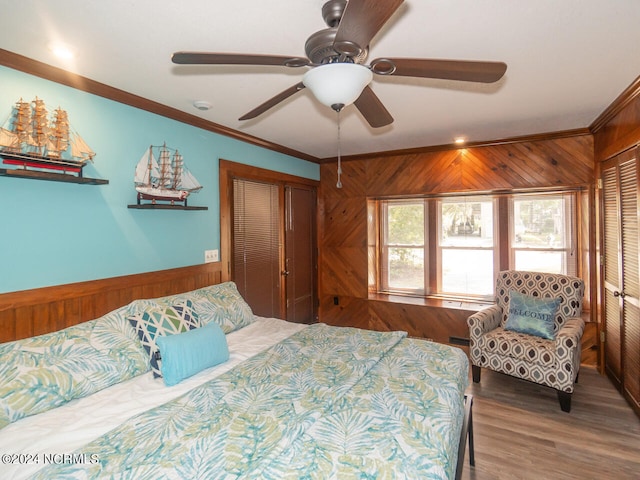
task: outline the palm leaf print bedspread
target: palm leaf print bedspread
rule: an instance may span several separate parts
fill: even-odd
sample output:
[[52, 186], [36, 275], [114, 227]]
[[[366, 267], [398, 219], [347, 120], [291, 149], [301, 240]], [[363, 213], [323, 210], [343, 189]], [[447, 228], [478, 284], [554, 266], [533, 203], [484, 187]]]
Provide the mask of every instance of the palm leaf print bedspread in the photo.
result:
[[397, 478], [453, 478], [463, 414], [463, 395], [468, 380], [468, 362], [462, 350], [425, 341], [409, 339], [402, 331], [386, 333], [316, 324], [302, 330], [178, 399], [134, 417], [76, 452], [88, 461], [84, 464], [52, 465], [38, 472], [35, 478], [129, 478], [133, 479], [184, 478], [256, 479]]

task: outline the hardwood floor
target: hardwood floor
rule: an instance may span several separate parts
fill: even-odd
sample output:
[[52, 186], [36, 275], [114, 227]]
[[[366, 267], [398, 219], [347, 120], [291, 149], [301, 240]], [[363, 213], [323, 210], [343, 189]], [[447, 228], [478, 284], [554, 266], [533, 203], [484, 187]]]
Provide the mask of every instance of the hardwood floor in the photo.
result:
[[473, 417], [475, 452], [475, 467], [469, 467], [467, 448], [462, 480], [530, 479], [559, 480], [569, 479], [584, 480], [588, 479], [607, 480], [640, 479], [640, 420], [606, 377], [601, 375], [593, 368], [582, 366], [573, 395], [571, 413], [561, 412], [555, 391], [535, 384], [484, 369], [480, 384], [471, 383], [468, 392], [474, 396]]

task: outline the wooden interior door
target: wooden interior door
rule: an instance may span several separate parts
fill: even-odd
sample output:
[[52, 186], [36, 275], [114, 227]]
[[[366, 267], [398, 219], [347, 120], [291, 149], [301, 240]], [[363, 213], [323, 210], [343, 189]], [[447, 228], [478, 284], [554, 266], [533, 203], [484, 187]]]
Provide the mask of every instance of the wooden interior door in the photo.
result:
[[639, 186], [637, 148], [633, 148], [604, 163], [602, 168], [603, 236], [603, 251], [604, 255], [603, 272], [603, 307], [605, 327], [605, 370], [622, 391], [635, 409], [640, 413], [640, 251], [638, 241], [640, 208], [638, 190]]
[[317, 321], [317, 251], [316, 228], [316, 196], [315, 189], [301, 186], [285, 186], [285, 270], [286, 296], [286, 320], [301, 323], [312, 323]]

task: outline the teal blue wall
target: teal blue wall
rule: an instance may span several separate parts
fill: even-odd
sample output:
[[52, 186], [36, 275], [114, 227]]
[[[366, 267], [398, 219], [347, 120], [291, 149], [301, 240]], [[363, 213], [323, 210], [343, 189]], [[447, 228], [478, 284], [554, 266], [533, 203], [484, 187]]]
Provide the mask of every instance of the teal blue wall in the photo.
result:
[[[0, 124], [8, 120], [13, 104], [21, 98], [29, 102], [37, 96], [45, 101], [50, 110], [60, 106], [68, 112], [71, 125], [97, 154], [94, 163], [84, 167], [84, 176], [109, 180], [109, 184], [96, 186], [12, 178], [0, 176], [0, 293], [192, 265], [203, 263], [204, 249], [220, 249], [220, 210], [218, 180], [218, 162], [220, 158], [312, 179], [319, 180], [319, 165], [245, 143], [4, 67], [0, 67]], [[149, 145], [159, 145], [164, 142], [181, 152], [190, 170], [205, 188], [189, 197], [189, 205], [209, 207], [204, 211], [129, 210], [126, 205], [136, 203], [133, 175], [136, 164]]]

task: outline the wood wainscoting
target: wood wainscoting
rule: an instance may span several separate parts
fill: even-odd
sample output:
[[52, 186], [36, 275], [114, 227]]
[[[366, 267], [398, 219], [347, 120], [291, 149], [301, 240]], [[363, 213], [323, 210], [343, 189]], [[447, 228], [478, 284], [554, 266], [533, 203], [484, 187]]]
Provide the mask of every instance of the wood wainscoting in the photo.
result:
[[[417, 304], [408, 300], [391, 302], [371, 297], [376, 273], [369, 268], [372, 259], [376, 258], [375, 232], [371, 233], [369, 201], [373, 199], [487, 192], [506, 193], [516, 191], [546, 191], [559, 188], [580, 189], [578, 243], [579, 275], [588, 285], [585, 306], [596, 305], [594, 288], [596, 223], [594, 214], [595, 190], [593, 138], [589, 133], [578, 131], [516, 139], [488, 144], [428, 151], [422, 149], [347, 157], [342, 164], [342, 188], [336, 188], [336, 165], [332, 162], [323, 163], [320, 168], [319, 223], [319, 302], [319, 320], [329, 324], [385, 330], [405, 330], [412, 336], [431, 338], [437, 342], [448, 343], [451, 337], [468, 337], [467, 317], [479, 307], [461, 304], [455, 307], [432, 301]], [[598, 340], [597, 321], [594, 308], [585, 308], [589, 313], [588, 329], [583, 341], [583, 359], [591, 364], [597, 360], [597, 350], [591, 350]], [[508, 245], [504, 240], [499, 269], [509, 269]]]
[[361, 299], [349, 296], [326, 295], [321, 298], [320, 306], [325, 315], [320, 321], [337, 326], [345, 326], [382, 331], [406, 331], [410, 337], [425, 338], [441, 343], [449, 343], [452, 337], [468, 338], [468, 328], [466, 322], [467, 317], [479, 310], [480, 306], [472, 306], [457, 302], [450, 302], [441, 300], [394, 296], [374, 295], [366, 299]]
[[[406, 331], [410, 337], [425, 338], [439, 343], [452, 344], [468, 353], [468, 346], [463, 343], [469, 336], [467, 318], [485, 306], [479, 304], [431, 299], [378, 295], [371, 295], [366, 300], [351, 296], [331, 295], [322, 295], [319, 308], [324, 312], [321, 321], [336, 326], [344, 326], [383, 331]], [[599, 364], [598, 345], [597, 337], [598, 333], [597, 324], [589, 320], [591, 313], [584, 311], [585, 329], [582, 339], [581, 365], [595, 367]]]
[[136, 299], [153, 298], [184, 292], [211, 285], [222, 283], [221, 262], [206, 264], [69, 284], [0, 294], [0, 343], [11, 341], [52, 332], [97, 318]]

